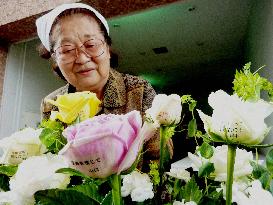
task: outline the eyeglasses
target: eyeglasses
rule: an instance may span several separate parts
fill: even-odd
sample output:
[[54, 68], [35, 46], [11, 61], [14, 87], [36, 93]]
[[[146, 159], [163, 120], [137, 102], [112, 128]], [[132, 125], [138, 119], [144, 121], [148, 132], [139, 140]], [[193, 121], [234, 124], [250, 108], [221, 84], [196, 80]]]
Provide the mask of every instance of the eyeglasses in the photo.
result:
[[64, 64], [67, 64], [75, 61], [80, 51], [78, 50], [80, 50], [85, 53], [85, 55], [91, 58], [96, 58], [100, 56], [105, 52], [104, 50], [104, 46], [105, 42], [99, 39], [90, 39], [86, 41], [79, 47], [78, 47], [74, 45], [63, 45], [59, 47], [54, 51], [52, 55], [56, 57], [56, 60]]

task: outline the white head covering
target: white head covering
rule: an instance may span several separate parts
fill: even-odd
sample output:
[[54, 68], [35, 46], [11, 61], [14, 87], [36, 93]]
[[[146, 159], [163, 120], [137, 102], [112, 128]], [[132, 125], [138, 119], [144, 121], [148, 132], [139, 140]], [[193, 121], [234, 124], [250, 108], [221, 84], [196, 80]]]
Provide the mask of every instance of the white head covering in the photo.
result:
[[49, 37], [52, 25], [57, 16], [67, 9], [78, 8], [82, 8], [87, 9], [94, 13], [97, 18], [99, 19], [106, 29], [106, 30], [109, 36], [109, 27], [106, 20], [100, 13], [90, 6], [82, 3], [72, 3], [70, 4], [63, 4], [53, 9], [53, 10], [37, 19], [36, 22], [37, 32], [40, 39], [42, 43], [49, 52], [50, 50], [50, 42]]

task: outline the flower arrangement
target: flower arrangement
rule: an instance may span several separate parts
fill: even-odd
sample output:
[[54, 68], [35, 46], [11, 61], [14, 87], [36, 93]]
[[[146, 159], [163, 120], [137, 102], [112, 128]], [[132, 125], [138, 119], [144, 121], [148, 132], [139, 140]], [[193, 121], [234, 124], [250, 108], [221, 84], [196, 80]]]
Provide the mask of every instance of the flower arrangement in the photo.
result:
[[[58, 107], [58, 111], [52, 111], [51, 115], [49, 120], [42, 121], [38, 129], [27, 128], [17, 132], [10, 136], [0, 140], [0, 147], [4, 151], [0, 163], [0, 204], [28, 205], [37, 204], [100, 204], [104, 205], [139, 204], [193, 205], [200, 204], [230, 204], [235, 203], [239, 205], [260, 204], [266, 205], [273, 204], [273, 150], [269, 151], [264, 160], [259, 160], [258, 149], [272, 146], [261, 144], [271, 128], [263, 122], [273, 111], [273, 86], [267, 79], [263, 78], [256, 72], [252, 73], [248, 62], [241, 71], [236, 71], [233, 87], [234, 93], [230, 95], [222, 90], [210, 93], [207, 101], [213, 110], [211, 117], [200, 110], [196, 109], [197, 103], [190, 95], [179, 96], [175, 94], [170, 95], [160, 94], [155, 97], [151, 107], [146, 112], [143, 122], [139, 111], [132, 111], [123, 115], [106, 114], [98, 115], [100, 102], [94, 93], [86, 92], [78, 92], [59, 96], [55, 101], [49, 100], [50, 103]], [[185, 158], [170, 165], [170, 154], [167, 147], [168, 142], [175, 132], [179, 133], [182, 123], [182, 106], [184, 115], [187, 107], [192, 118], [187, 124], [187, 135], [196, 142], [196, 149]], [[142, 156], [142, 147], [146, 140], [157, 134], [159, 129], [160, 139], [160, 157], [158, 161], [152, 161], [149, 165], [150, 169], [148, 173], [143, 173], [139, 166]], [[203, 123], [205, 132], [198, 130], [196, 115], [197, 113]], [[262, 99], [260, 94], [265, 91], [269, 94], [267, 99]]]

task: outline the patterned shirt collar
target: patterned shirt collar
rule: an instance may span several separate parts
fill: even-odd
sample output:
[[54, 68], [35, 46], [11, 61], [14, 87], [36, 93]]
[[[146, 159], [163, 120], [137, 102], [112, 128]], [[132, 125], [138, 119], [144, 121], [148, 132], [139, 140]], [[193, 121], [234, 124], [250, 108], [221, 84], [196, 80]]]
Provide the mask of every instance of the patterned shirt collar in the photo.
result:
[[103, 102], [103, 106], [106, 107], [120, 107], [126, 104], [126, 89], [124, 79], [121, 73], [120, 73], [113, 69], [110, 69], [109, 76], [109, 78], [105, 86], [104, 97]]
[[[126, 88], [122, 74], [113, 69], [110, 69], [109, 76], [109, 78], [105, 86], [104, 96], [103, 101], [103, 107], [112, 108], [120, 107], [126, 104]], [[67, 88], [68, 88], [68, 93], [76, 92], [76, 88], [69, 84]]]

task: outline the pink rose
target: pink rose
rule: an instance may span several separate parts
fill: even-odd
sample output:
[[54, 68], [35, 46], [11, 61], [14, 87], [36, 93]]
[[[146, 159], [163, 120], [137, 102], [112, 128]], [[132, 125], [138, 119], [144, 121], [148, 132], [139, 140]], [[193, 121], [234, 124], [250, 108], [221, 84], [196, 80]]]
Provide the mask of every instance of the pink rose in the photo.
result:
[[67, 138], [68, 144], [58, 153], [65, 156], [70, 162], [70, 166], [84, 173], [89, 176], [96, 178], [105, 178], [115, 173], [119, 173], [124, 170], [128, 169], [133, 163], [135, 161], [142, 146], [145, 136], [149, 137], [152, 129], [145, 129], [146, 131], [141, 130], [142, 121], [140, 113], [137, 111], [133, 111], [125, 115], [116, 115], [112, 114], [96, 116], [73, 126], [68, 127], [63, 131], [63, 135]]

